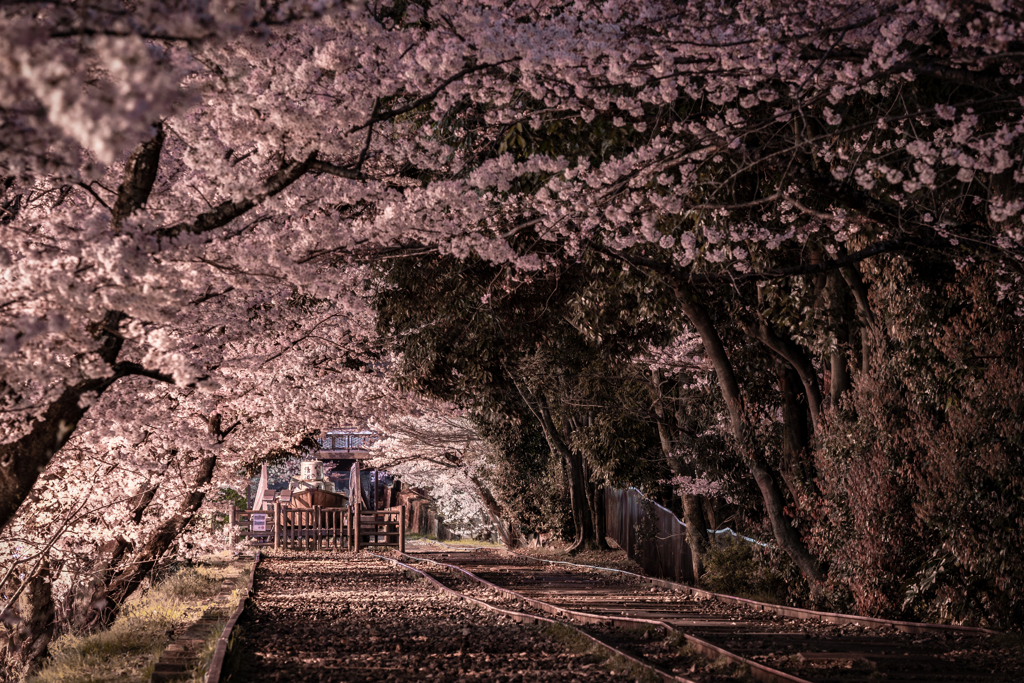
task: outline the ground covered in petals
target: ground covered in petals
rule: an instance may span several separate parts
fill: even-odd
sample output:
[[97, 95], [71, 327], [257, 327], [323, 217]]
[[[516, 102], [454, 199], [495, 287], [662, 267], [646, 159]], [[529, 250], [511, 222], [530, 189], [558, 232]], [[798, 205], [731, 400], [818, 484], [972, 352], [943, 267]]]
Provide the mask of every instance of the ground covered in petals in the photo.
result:
[[613, 664], [604, 664], [604, 657], [555, 637], [544, 628], [522, 624], [470, 605], [402, 572], [391, 563], [362, 554], [297, 552], [270, 554], [257, 569], [254, 601], [243, 617], [230, 664], [232, 681], [462, 681], [582, 681], [633, 680], [636, 676]]

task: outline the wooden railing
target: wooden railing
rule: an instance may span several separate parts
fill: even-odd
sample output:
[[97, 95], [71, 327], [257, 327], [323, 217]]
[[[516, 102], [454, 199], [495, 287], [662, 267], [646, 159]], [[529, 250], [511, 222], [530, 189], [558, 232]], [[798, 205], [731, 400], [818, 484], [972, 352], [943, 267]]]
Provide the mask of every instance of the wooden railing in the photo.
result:
[[271, 510], [265, 512], [250, 510], [229, 510], [229, 523], [233, 541], [235, 537], [252, 538], [252, 545], [278, 548], [316, 550], [330, 549], [343, 550], [358, 550], [365, 547], [396, 547], [403, 553], [405, 549], [405, 506], [375, 511], [349, 506], [330, 508], [316, 506], [312, 508], [295, 508], [284, 506], [278, 501]]
[[371, 547], [396, 547], [401, 552], [405, 552], [405, 524], [406, 516], [405, 505], [381, 510], [363, 510], [357, 506], [354, 516], [358, 521], [358, 531], [354, 540], [354, 548], [357, 552], [360, 548]]

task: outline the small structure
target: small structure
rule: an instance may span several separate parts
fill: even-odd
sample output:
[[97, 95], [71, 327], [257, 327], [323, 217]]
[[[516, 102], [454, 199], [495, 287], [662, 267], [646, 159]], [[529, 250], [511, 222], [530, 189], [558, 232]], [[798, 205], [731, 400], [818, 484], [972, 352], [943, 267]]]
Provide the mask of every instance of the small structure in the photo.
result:
[[308, 490], [320, 490], [330, 492], [335, 492], [335, 483], [324, 476], [324, 462], [318, 459], [316, 460], [305, 460], [300, 463], [300, 474], [292, 477], [289, 483], [289, 490], [296, 492]]
[[333, 492], [317, 489], [308, 489], [297, 493], [293, 497], [290, 506], [294, 508], [314, 508], [318, 506], [324, 508], [338, 508], [348, 506], [348, 497], [345, 493], [337, 492]]

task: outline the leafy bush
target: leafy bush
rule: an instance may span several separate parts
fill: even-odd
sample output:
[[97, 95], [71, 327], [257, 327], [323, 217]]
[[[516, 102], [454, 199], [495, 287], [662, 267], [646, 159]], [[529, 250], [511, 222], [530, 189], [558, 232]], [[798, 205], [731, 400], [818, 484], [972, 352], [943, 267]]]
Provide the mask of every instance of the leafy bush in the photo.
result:
[[830, 564], [830, 578], [836, 591], [848, 590], [858, 612], [886, 616], [982, 624], [1004, 629], [1024, 627], [1024, 515], [1024, 351], [1021, 346], [1022, 320], [1002, 312], [996, 285], [983, 279], [944, 288], [910, 287], [893, 277], [883, 327], [887, 337], [876, 348], [870, 371], [858, 379], [844, 407], [825, 422], [816, 456], [821, 497], [804, 505], [803, 513], [811, 522], [812, 546]]
[[[744, 540], [731, 537], [720, 537], [710, 544], [704, 563], [705, 572], [701, 577], [701, 587], [711, 591], [777, 604], [786, 604], [790, 596], [790, 585], [785, 568], [788, 559], [781, 553]], [[793, 582], [794, 586], [803, 582]]]

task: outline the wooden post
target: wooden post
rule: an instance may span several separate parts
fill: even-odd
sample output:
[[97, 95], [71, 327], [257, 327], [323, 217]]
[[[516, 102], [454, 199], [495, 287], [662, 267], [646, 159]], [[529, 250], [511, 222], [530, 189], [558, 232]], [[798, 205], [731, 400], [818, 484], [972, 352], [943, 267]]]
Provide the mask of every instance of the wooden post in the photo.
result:
[[275, 501], [274, 506], [274, 548], [276, 551], [279, 547], [279, 538], [280, 538], [282, 529], [281, 524], [281, 507], [279, 501]]
[[321, 509], [319, 505], [315, 505], [313, 511], [314, 545], [314, 550], [321, 550], [321, 545], [320, 530], [321, 526], [320, 513]]
[[353, 528], [354, 536], [353, 551], [358, 552], [360, 548], [360, 539], [361, 525], [360, 516], [361, 516], [359, 503], [357, 501], [354, 508], [354, 521]]
[[234, 527], [236, 523], [236, 509], [234, 503], [229, 503], [227, 534], [227, 542], [229, 546], [233, 545], [234, 535]]
[[347, 551], [354, 551], [354, 543], [352, 534], [353, 524], [353, 505], [349, 504], [346, 514], [347, 527], [346, 531], [347, 535]]
[[401, 505], [399, 508], [399, 536], [398, 540], [399, 544], [399, 552], [404, 553], [405, 551], [405, 531], [406, 509], [405, 505]]

